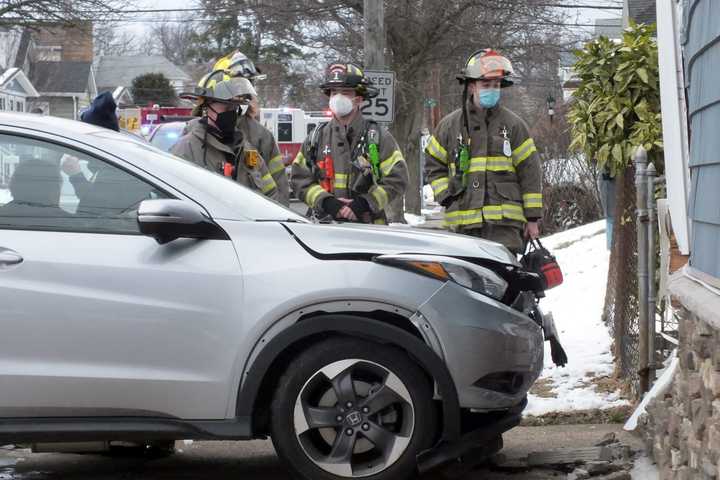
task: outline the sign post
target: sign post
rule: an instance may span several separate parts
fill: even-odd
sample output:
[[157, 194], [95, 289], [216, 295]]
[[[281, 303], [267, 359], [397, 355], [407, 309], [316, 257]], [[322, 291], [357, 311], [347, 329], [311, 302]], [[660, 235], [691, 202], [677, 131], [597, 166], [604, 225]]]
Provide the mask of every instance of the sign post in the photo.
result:
[[379, 95], [372, 99], [367, 99], [363, 105], [361, 110], [365, 118], [381, 123], [389, 124], [394, 121], [395, 79], [395, 73], [391, 71], [382, 71], [366, 70], [365, 74], [379, 91]]

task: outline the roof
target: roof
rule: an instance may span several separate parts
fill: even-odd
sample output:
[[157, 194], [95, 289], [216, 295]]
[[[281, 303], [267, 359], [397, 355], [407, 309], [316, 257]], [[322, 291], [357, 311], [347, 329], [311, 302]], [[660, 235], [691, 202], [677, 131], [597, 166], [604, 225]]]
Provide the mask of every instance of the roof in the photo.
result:
[[[21, 69], [17, 68], [12, 68], [3, 72], [0, 76], [0, 90], [5, 86], [9, 86], [10, 90], [14, 92], [18, 87], [22, 89], [27, 96], [32, 97], [38, 97], [39, 95], [37, 91]], [[11, 84], [15, 79], [17, 83]]]
[[160, 73], [172, 81], [192, 82], [191, 76], [164, 57], [159, 55], [148, 56], [142, 55], [134, 56], [104, 56], [99, 59], [96, 70], [96, 83], [100, 89], [113, 89], [118, 86], [130, 87], [134, 78], [141, 75], [151, 73]]
[[628, 0], [628, 9], [629, 17], [639, 23], [651, 24], [656, 22], [656, 0]]
[[24, 66], [30, 45], [31, 41], [31, 31], [27, 28], [23, 30], [21, 35], [19, 44], [17, 49], [17, 53], [15, 58], [15, 62], [14, 66], [20, 68]]
[[71, 93], [85, 93], [88, 89], [90, 74], [92, 62], [64, 61], [61, 62], [35, 62], [31, 72], [31, 79], [36, 89], [40, 92]]

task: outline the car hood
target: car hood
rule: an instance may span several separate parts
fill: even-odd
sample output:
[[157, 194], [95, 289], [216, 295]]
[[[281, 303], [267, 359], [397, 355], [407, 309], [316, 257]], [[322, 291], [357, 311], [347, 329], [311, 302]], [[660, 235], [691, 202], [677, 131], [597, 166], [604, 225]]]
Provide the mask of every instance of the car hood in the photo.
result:
[[500, 244], [464, 235], [402, 227], [392, 227], [351, 224], [323, 224], [285, 223], [284, 225], [309, 249], [321, 255], [366, 254], [380, 255], [387, 254], [423, 254], [486, 259], [512, 265], [519, 265], [516, 257]]

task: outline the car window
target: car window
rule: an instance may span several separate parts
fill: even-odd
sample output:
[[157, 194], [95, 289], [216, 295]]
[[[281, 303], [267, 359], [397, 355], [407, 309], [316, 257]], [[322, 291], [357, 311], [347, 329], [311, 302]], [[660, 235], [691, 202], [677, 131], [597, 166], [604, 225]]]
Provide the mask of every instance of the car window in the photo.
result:
[[31, 229], [65, 231], [86, 231], [104, 233], [134, 234], [139, 233], [136, 217], [139, 204], [145, 199], [169, 198], [164, 192], [123, 170], [99, 159], [56, 144], [23, 137], [0, 135], [0, 229]]
[[[102, 139], [105, 151], [135, 163], [140, 158], [143, 162], [137, 166], [168, 183], [178, 190], [192, 197], [191, 190], [199, 190], [203, 197], [194, 199], [198, 201], [204, 199], [223, 205], [225, 211], [216, 216], [217, 212], [209, 211], [216, 218], [243, 220], [278, 220], [307, 221], [304, 217], [259, 193], [223, 176], [144, 143], [136, 142], [121, 136], [110, 130], [104, 129], [91, 134]], [[203, 207], [210, 208], [207, 204], [203, 203]]]

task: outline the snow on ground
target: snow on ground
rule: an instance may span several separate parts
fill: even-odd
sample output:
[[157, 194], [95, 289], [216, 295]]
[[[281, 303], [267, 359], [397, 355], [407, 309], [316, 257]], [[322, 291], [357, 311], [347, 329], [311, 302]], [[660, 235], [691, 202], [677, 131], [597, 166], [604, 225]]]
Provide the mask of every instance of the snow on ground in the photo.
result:
[[0, 188], [0, 205], [4, 205], [12, 200], [12, 195], [11, 195], [9, 190], [4, 188]]
[[590, 381], [594, 378], [612, 374], [613, 360], [611, 352], [611, 339], [608, 329], [601, 320], [606, 286], [609, 256], [606, 246], [604, 221], [600, 221], [553, 235], [542, 239], [543, 245], [556, 256], [564, 275], [564, 284], [547, 292], [547, 297], [539, 303], [545, 312], [552, 311], [563, 347], [568, 354], [569, 362], [564, 368], [558, 368], [552, 362], [549, 343], [545, 342], [545, 368], [539, 381], [549, 388], [549, 393], [555, 397], [544, 398], [533, 394], [529, 394], [529, 405], [524, 414], [539, 415], [554, 411], [565, 412], [569, 411], [612, 407], [627, 404], [617, 393], [609, 394], [598, 392]]
[[659, 471], [657, 467], [649, 457], [645, 456], [641, 456], [635, 460], [634, 469], [630, 472], [632, 480], [660, 480]]

